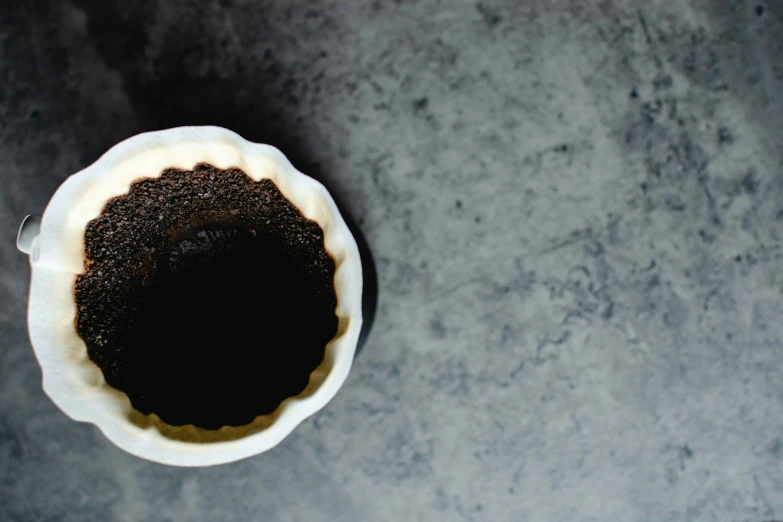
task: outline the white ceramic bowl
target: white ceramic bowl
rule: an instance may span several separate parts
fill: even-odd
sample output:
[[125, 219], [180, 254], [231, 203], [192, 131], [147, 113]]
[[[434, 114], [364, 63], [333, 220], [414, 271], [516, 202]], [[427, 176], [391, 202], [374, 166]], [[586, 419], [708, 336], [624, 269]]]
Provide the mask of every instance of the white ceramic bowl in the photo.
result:
[[[94, 164], [67, 179], [51, 199], [40, 222], [29, 220], [20, 233], [19, 247], [30, 254], [32, 274], [28, 318], [31, 341], [43, 374], [43, 388], [56, 405], [72, 419], [95, 424], [110, 440], [125, 451], [146, 459], [175, 466], [206, 466], [234, 461], [267, 451], [287, 436], [300, 423], [326, 405], [345, 381], [350, 370], [362, 323], [362, 268], [357, 244], [327, 190], [318, 182], [296, 170], [280, 151], [269, 145], [251, 143], [231, 131], [216, 127], [184, 127], [136, 135], [113, 147]], [[205, 430], [191, 425], [178, 427], [165, 424], [155, 415], [144, 415], [133, 408], [125, 394], [107, 385], [99, 368], [88, 358], [85, 344], [75, 331], [76, 310], [73, 291], [76, 275], [84, 271], [84, 233], [87, 223], [98, 216], [109, 199], [127, 193], [134, 180], [157, 177], [168, 167], [190, 170], [200, 162], [221, 168], [238, 167], [254, 179], [270, 178], [304, 216], [317, 222], [324, 229], [325, 247], [336, 262], [335, 285], [337, 297], [338, 333], [327, 346], [323, 363], [312, 373], [307, 388], [298, 396], [285, 400], [273, 414], [258, 417], [247, 426]]]

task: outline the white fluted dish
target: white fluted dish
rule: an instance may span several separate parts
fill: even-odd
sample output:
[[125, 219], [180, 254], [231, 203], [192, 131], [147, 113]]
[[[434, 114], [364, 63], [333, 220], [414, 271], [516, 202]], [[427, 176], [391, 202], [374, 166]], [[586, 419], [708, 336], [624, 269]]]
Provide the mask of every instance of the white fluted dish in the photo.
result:
[[[271, 146], [252, 143], [232, 132], [218, 127], [184, 127], [136, 135], [113, 147], [91, 166], [69, 177], [53, 195], [42, 218], [20, 236], [20, 247], [30, 254], [32, 275], [28, 316], [30, 338], [43, 374], [43, 388], [56, 405], [74, 420], [93, 423], [118, 447], [142, 458], [174, 466], [207, 466], [235, 461], [270, 450], [305, 419], [327, 405], [345, 381], [351, 367], [362, 322], [362, 268], [357, 244], [324, 185], [298, 171], [279, 150]], [[145, 415], [133, 408], [126, 394], [107, 385], [99, 368], [88, 358], [85, 344], [76, 332], [74, 290], [76, 276], [84, 271], [84, 236], [87, 223], [100, 215], [109, 199], [128, 193], [132, 183], [141, 179], [159, 177], [165, 168], [191, 169], [201, 162], [223, 169], [237, 167], [256, 180], [270, 178], [305, 217], [317, 222], [324, 231], [325, 248], [334, 259], [337, 302], [338, 332], [326, 347], [324, 361], [312, 374], [304, 392], [283, 402], [273, 414], [260, 416], [246, 426], [205, 430], [192, 425], [171, 427], [154, 414]]]

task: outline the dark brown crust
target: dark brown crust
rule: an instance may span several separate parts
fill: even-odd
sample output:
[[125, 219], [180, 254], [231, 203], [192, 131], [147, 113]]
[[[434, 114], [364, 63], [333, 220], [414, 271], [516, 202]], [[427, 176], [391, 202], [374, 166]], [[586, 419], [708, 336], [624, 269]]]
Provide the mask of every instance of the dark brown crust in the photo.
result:
[[[254, 181], [239, 169], [220, 170], [208, 165], [198, 165], [191, 171], [167, 169], [160, 177], [135, 181], [128, 194], [109, 200], [102, 214], [88, 224], [85, 233], [85, 273], [77, 278], [74, 292], [77, 306], [76, 330], [86, 343], [89, 357], [101, 368], [108, 384], [127, 393], [135, 407], [144, 413], [157, 413], [163, 421], [176, 425], [192, 423], [208, 429], [249, 423], [255, 416], [272, 412], [283, 399], [301, 392], [309, 375], [323, 359], [325, 345], [336, 333], [335, 263], [325, 249], [322, 228], [306, 218], [280, 192], [271, 180]], [[178, 309], [202, 320], [189, 328], [191, 318], [178, 313]], [[241, 380], [259, 380], [254, 385], [236, 384]], [[199, 308], [189, 309], [193, 301], [203, 300]], [[298, 301], [290, 301], [287, 284]], [[220, 324], [209, 324], [211, 317], [219, 317]], [[203, 326], [203, 335], [190, 331]], [[181, 337], [189, 346], [178, 346]], [[258, 309], [248, 316], [250, 305]], [[197, 291], [203, 284], [206, 294]], [[221, 355], [235, 362], [220, 360]]]

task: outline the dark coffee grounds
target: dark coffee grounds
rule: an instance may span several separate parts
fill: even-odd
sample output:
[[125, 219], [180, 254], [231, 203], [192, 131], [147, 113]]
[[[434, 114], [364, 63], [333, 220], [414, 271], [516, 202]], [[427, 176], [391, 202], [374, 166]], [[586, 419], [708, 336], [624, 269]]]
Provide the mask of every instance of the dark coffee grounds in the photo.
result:
[[326, 251], [320, 225], [302, 216], [269, 179], [256, 182], [238, 169], [221, 170], [201, 164], [190, 171], [166, 170], [160, 178], [137, 181], [128, 194], [112, 199], [86, 229], [86, 271], [76, 280], [77, 331], [87, 345], [88, 355], [101, 369], [109, 385], [126, 393], [137, 411], [156, 414], [170, 425], [192, 424], [207, 429], [248, 424], [257, 416], [273, 412], [284, 399], [301, 393], [308, 383], [310, 373], [322, 362], [326, 344], [336, 335], [335, 263]]

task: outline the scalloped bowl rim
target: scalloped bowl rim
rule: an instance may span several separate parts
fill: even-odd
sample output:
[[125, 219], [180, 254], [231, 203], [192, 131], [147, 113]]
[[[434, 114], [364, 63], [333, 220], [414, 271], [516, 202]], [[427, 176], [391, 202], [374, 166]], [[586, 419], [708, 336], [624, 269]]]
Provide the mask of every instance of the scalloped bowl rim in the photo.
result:
[[[43, 389], [56, 405], [72, 419], [94, 424], [118, 447], [141, 458], [174, 466], [205, 466], [231, 462], [267, 451], [277, 445], [303, 421], [326, 405], [346, 380], [351, 367], [361, 326], [362, 267], [356, 242], [332, 198], [322, 184], [297, 170], [276, 147], [249, 142], [234, 132], [218, 127], [180, 127], [136, 135], [117, 144], [91, 165], [66, 179], [51, 199], [42, 218], [40, 235], [33, 240], [28, 325], [32, 345], [42, 370]], [[326, 248], [336, 261], [335, 288], [338, 299], [337, 313], [340, 325], [337, 336], [327, 345], [324, 363], [313, 372], [307, 389], [300, 395], [286, 400], [273, 414], [259, 417], [248, 426], [205, 430], [191, 426], [169, 427], [154, 415], [144, 415], [133, 409], [126, 395], [107, 385], [97, 366], [87, 357], [86, 347], [74, 330], [75, 306], [72, 290], [76, 275], [83, 271], [84, 226], [101, 212], [108, 199], [126, 193], [134, 180], [160, 176], [160, 165], [190, 169], [198, 163], [208, 163], [220, 168], [239, 167], [254, 179], [271, 178], [282, 192], [305, 216], [318, 222], [323, 229]]]

